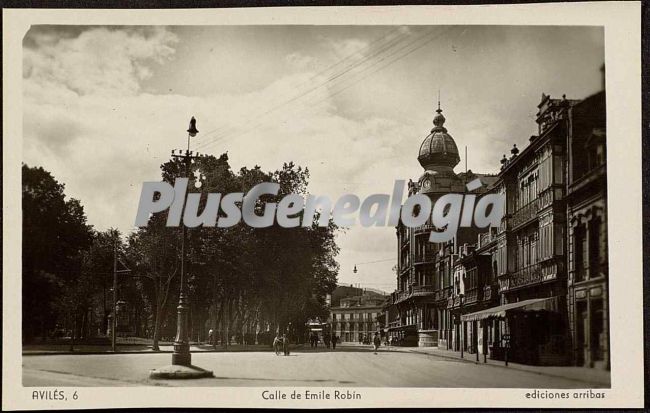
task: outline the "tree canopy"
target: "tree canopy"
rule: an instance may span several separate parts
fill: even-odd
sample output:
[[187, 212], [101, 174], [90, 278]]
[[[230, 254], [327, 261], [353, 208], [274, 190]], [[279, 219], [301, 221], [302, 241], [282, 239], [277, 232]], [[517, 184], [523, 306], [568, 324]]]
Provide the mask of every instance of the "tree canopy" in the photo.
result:
[[[111, 307], [111, 276], [115, 249], [122, 265], [131, 267], [132, 273], [119, 277], [118, 296], [130, 305], [135, 334], [152, 338], [156, 349], [161, 338], [172, 338], [176, 323], [175, 313], [180, 285], [181, 244], [182, 228], [166, 227], [167, 211], [151, 215], [148, 225], [133, 232], [123, 241], [117, 230], [95, 231], [87, 224], [81, 202], [65, 198], [64, 185], [59, 183], [45, 170], [23, 165], [23, 337], [43, 336], [58, 324], [79, 330], [78, 336], [104, 334]], [[200, 227], [187, 229], [184, 268], [190, 305], [191, 333], [193, 339], [205, 339], [209, 328], [219, 333], [222, 343], [228, 343], [233, 335], [241, 342], [255, 342], [282, 329], [300, 338], [305, 321], [316, 316], [327, 318], [326, 296], [336, 288], [338, 247], [335, 242], [336, 226], [319, 227], [314, 220], [311, 226], [284, 228], [276, 224], [265, 228], [252, 228], [242, 223], [228, 228]], [[190, 179], [188, 191], [201, 193], [200, 212], [205, 205], [208, 193], [246, 192], [260, 182], [276, 182], [281, 186], [278, 196], [263, 196], [256, 207], [260, 213], [265, 201], [277, 202], [288, 193], [307, 194], [309, 171], [291, 162], [274, 171], [263, 171], [260, 167], [242, 168], [235, 172], [230, 168], [227, 153], [218, 157], [208, 156], [196, 159], [187, 170], [179, 160], [173, 159], [161, 165], [161, 178], [172, 184], [177, 177], [186, 176]], [[89, 308], [97, 317], [85, 316]], [[200, 188], [194, 185], [198, 176], [201, 180]], [[87, 326], [93, 319], [96, 326]]]

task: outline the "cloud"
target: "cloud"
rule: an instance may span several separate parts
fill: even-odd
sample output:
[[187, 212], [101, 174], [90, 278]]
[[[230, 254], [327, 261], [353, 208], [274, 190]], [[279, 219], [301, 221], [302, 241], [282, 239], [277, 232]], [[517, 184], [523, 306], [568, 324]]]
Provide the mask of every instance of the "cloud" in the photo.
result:
[[37, 108], [32, 102], [26, 106], [26, 110], [33, 115], [24, 119], [24, 132], [26, 136], [39, 136], [38, 141], [29, 140], [28, 143], [41, 145], [53, 153], [60, 156], [64, 154], [70, 144], [80, 137], [84, 130], [84, 126], [67, 111], [63, 108], [58, 106], [44, 105]]
[[362, 56], [362, 51], [368, 47], [369, 42], [364, 40], [352, 38], [340, 40], [327, 40], [327, 44], [334, 52], [339, 58], [355, 55]]
[[65, 88], [79, 95], [99, 94], [118, 96], [132, 95], [138, 92], [140, 87], [138, 81], [150, 76], [151, 72], [146, 66], [148, 61], [161, 63], [170, 58], [174, 52], [173, 44], [178, 40], [175, 35], [162, 27], [139, 29], [118, 29], [94, 28], [83, 32], [76, 38], [58, 38], [51, 33], [36, 35], [32, 40], [35, 48], [25, 47], [23, 66], [26, 79], [32, 83], [46, 88], [53, 86]]
[[317, 68], [319, 63], [317, 58], [300, 53], [295, 52], [286, 56], [286, 60], [290, 66], [300, 71], [312, 71]]

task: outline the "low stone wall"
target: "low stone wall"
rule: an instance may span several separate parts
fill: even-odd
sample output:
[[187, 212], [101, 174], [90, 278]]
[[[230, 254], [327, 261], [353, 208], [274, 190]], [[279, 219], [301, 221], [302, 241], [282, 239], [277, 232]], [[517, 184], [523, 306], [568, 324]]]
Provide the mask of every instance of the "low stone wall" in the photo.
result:
[[418, 333], [418, 347], [438, 347], [438, 330], [420, 330]]

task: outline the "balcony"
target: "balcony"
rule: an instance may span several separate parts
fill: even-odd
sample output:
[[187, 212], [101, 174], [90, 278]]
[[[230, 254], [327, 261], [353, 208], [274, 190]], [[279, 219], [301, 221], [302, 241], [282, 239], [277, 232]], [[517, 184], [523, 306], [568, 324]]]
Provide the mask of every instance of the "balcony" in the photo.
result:
[[417, 286], [413, 286], [412, 292], [415, 293], [428, 293], [433, 294], [434, 292], [434, 286], [432, 285], [415, 285]]
[[514, 213], [510, 219], [512, 229], [525, 224], [537, 218], [537, 213], [539, 212], [540, 206], [539, 199], [535, 199]]
[[496, 232], [491, 231], [487, 231], [489, 232], [479, 234], [478, 244], [477, 248], [481, 248], [492, 242], [496, 240], [497, 236]]
[[401, 302], [405, 300], [410, 296], [410, 292], [408, 291], [400, 291], [402, 292], [397, 292], [395, 295], [395, 303], [397, 303]]
[[447, 287], [444, 287], [444, 288], [435, 292], [435, 300], [437, 301], [448, 300], [451, 295], [452, 289], [451, 285]]
[[534, 264], [519, 270], [509, 275], [509, 282], [508, 289], [512, 289], [525, 286], [542, 282], [544, 280], [540, 265], [538, 264]]
[[429, 264], [435, 263], [436, 254], [432, 252], [428, 253], [420, 254], [415, 254], [414, 261], [414, 265], [418, 265]]
[[481, 299], [479, 292], [479, 288], [471, 288], [473, 289], [468, 289], [465, 293], [464, 299], [463, 301], [463, 305], [470, 305], [475, 303], [482, 300]]

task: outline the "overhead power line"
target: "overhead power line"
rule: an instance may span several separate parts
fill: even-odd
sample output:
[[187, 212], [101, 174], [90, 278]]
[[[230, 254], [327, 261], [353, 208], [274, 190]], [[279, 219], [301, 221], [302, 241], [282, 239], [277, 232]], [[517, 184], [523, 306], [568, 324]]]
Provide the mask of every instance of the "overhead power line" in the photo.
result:
[[[406, 51], [375, 70], [360, 78], [352, 78], [354, 80], [342, 88], [329, 95], [325, 98], [312, 103], [312, 109], [316, 108], [319, 104], [330, 99], [371, 76], [416, 51], [437, 38], [449, 29], [448, 29], [434, 36], [426, 38], [433, 33], [429, 32], [421, 36], [404, 46], [375, 62], [357, 73], [358, 74], [362, 73], [382, 62], [388, 58], [406, 49]], [[229, 137], [225, 136], [221, 137], [210, 142], [205, 143], [202, 148], [205, 148], [225, 138], [236, 138], [247, 134], [258, 129], [268, 123], [268, 122], [260, 122], [245, 130]], [[334, 86], [339, 86], [345, 83], [343, 80]], [[285, 118], [277, 121], [289, 120]], [[422, 40], [425, 40], [419, 44], [416, 44]], [[416, 47], [408, 48], [414, 45]], [[291, 113], [289, 117], [294, 116]]]
[[[358, 57], [364, 50], [370, 50], [380, 42], [388, 39], [389, 40], [387, 44], [393, 41], [395, 37], [391, 38], [392, 35], [402, 29], [401, 26], [389, 31], [388, 33], [378, 37], [365, 46], [347, 55], [315, 74], [311, 76], [306, 80], [299, 83], [296, 87], [298, 89], [314, 80], [318, 79], [319, 77], [335, 67], [349, 60], [354, 57]], [[203, 137], [208, 136], [215, 132], [219, 131], [219, 134], [227, 129], [233, 129], [233, 126], [223, 126], [208, 131], [203, 134]], [[401, 36], [405, 37], [399, 33], [397, 37]]]
[[[264, 123], [259, 120], [266, 117], [270, 114], [316, 91], [332, 84], [339, 85], [347, 79], [343, 76], [371, 61], [371, 65], [360, 70], [353, 74], [363, 73], [364, 71], [400, 51], [410, 46], [431, 34], [431, 29], [409, 41], [409, 35], [399, 36], [389, 40], [384, 44], [364, 58], [344, 67], [342, 71], [333, 74], [320, 83], [292, 97], [288, 100], [272, 107], [263, 113], [252, 118], [258, 121], [255, 127]], [[216, 135], [212, 140], [203, 142], [197, 146], [197, 149], [202, 149], [228, 136], [230, 132], [227, 132]], [[342, 79], [334, 84], [337, 79]], [[402, 43], [407, 40], [406, 44]], [[239, 133], [234, 136], [239, 136]]]

